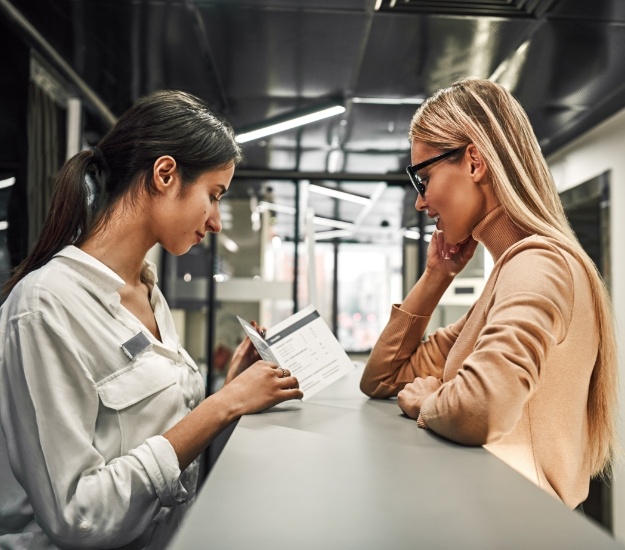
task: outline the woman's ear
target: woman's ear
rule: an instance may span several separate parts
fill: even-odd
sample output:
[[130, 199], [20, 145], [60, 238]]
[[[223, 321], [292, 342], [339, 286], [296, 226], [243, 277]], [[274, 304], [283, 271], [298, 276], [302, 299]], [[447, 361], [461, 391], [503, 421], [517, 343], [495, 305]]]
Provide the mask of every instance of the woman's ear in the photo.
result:
[[471, 173], [471, 176], [476, 183], [481, 181], [485, 177], [487, 170], [486, 164], [480, 152], [474, 144], [469, 144], [466, 149], [465, 153], [465, 157], [469, 164]]
[[154, 188], [161, 193], [166, 193], [170, 190], [176, 187], [179, 176], [175, 159], [170, 156], [162, 156], [155, 161], [153, 167], [153, 176]]

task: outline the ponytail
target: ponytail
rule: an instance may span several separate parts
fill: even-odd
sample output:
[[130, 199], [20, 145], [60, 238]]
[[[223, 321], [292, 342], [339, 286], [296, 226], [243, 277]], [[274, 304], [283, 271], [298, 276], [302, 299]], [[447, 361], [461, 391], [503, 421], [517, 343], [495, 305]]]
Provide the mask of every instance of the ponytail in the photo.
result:
[[22, 278], [45, 264], [65, 246], [75, 244], [86, 237], [92, 225], [93, 217], [91, 213], [103, 203], [103, 181], [106, 171], [106, 164], [99, 151], [93, 150], [80, 152], [65, 163], [57, 175], [48, 213], [40, 234], [31, 252], [17, 267], [13, 274], [3, 287], [3, 291], [6, 296]]
[[93, 150], [81, 152], [67, 161], [57, 175], [48, 215], [35, 246], [4, 286], [4, 291], [7, 295], [22, 278], [45, 264], [66, 245], [79, 246], [106, 226], [120, 201], [127, 199], [132, 201], [141, 191], [156, 194], [151, 175], [155, 161], [162, 156], [170, 154], [176, 161], [183, 187], [194, 184], [202, 173], [240, 163], [243, 155], [230, 125], [211, 111], [206, 102], [188, 93], [172, 90], [160, 90], [143, 97], [121, 116]]

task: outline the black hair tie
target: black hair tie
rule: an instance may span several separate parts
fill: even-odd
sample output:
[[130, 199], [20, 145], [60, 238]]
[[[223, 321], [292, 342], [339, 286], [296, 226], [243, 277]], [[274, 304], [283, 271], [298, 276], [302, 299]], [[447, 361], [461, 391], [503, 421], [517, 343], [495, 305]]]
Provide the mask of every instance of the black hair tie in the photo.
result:
[[103, 153], [101, 149], [98, 146], [94, 146], [91, 148], [93, 156], [93, 161], [96, 166], [99, 170], [99, 171], [104, 173], [108, 173], [108, 165]]

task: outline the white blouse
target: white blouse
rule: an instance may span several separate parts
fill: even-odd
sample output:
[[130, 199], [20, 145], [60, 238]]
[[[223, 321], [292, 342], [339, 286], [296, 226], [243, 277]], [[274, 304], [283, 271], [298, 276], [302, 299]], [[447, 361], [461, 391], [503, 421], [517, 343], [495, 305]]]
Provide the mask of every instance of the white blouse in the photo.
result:
[[[163, 549], [195, 497], [199, 459], [181, 473], [173, 448], [162, 435], [196, 406], [204, 398], [204, 381], [192, 359], [180, 345], [169, 307], [157, 286], [155, 266], [146, 261], [142, 275], [151, 289], [151, 303], [162, 339], [159, 343], [142, 323], [121, 304], [118, 290], [125, 282], [102, 263], [74, 246], [67, 246], [43, 267], [25, 277], [14, 289], [0, 310], [0, 548], [98, 548]], [[141, 331], [148, 338], [127, 355], [121, 346]]]

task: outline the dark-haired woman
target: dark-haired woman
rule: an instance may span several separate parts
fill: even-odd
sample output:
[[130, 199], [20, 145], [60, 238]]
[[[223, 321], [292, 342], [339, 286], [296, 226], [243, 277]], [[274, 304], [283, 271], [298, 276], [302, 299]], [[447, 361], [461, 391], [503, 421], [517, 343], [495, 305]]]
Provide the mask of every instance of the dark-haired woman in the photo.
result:
[[157, 243], [173, 254], [183, 254], [210, 232], [220, 232], [219, 200], [227, 191], [241, 154], [231, 129], [195, 97], [181, 92], [163, 91], [146, 96], [121, 117], [95, 149], [77, 154], [60, 171], [41, 238], [6, 286], [10, 293], [0, 312], [0, 548], [164, 548], [195, 496], [199, 454], [221, 430], [243, 414], [255, 412], [283, 401], [303, 397], [296, 379], [276, 365], [259, 360], [248, 339], [237, 348], [223, 389], [204, 400], [204, 382], [193, 361], [180, 344], [169, 309], [157, 285], [154, 266], [145, 260], [146, 253]]

